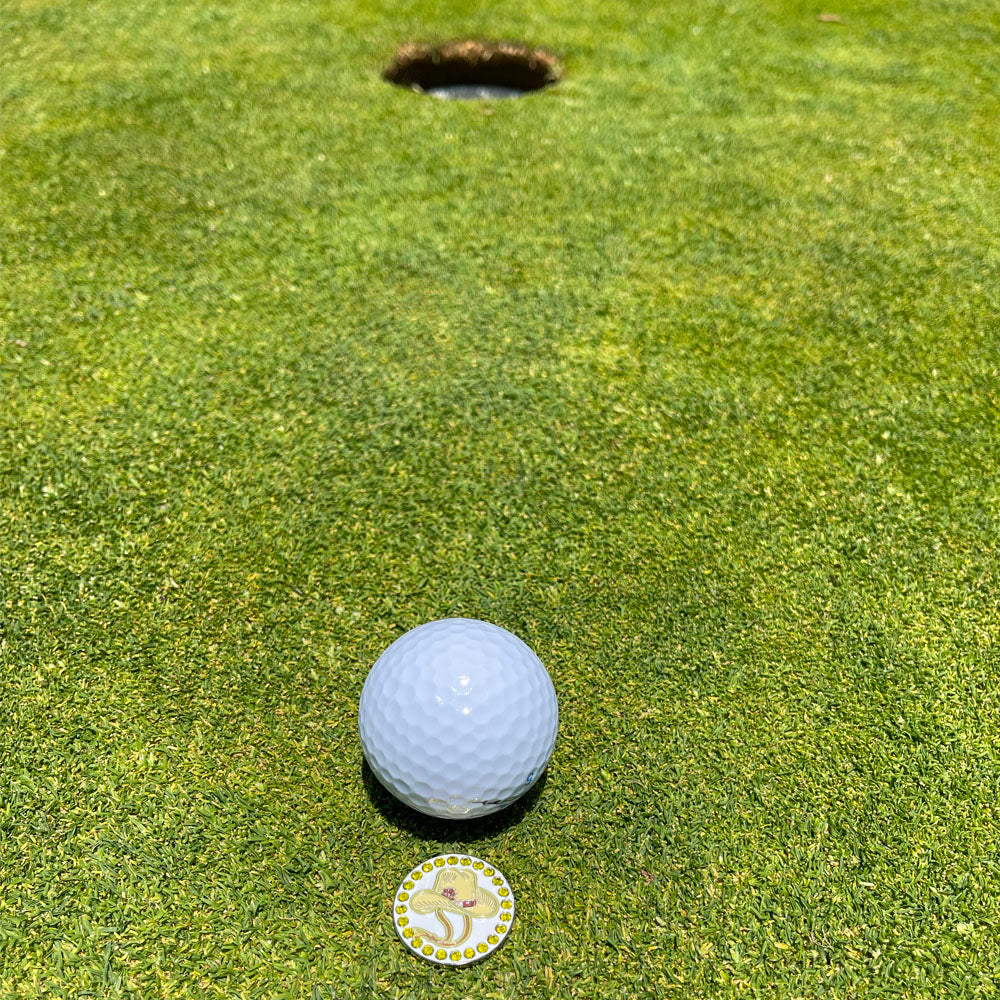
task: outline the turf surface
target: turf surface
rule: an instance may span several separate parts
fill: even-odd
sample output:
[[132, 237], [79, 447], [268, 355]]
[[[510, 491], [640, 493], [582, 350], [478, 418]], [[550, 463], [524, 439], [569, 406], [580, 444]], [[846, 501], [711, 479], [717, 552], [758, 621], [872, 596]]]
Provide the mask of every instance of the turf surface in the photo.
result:
[[[12, 3], [4, 4], [3, 327], [0, 337], [0, 993], [5, 997], [943, 997], [995, 997], [1000, 956], [1000, 514], [1000, 159], [997, 155], [1000, 10], [995, 2], [898, 4], [534, 2]], [[362, 771], [354, 711], [368, 665], [405, 628], [447, 614], [488, 618], [522, 635], [548, 665], [562, 702], [561, 736], [544, 788], [511, 815], [464, 827], [419, 821], [392, 806]], [[513, 881], [520, 912], [509, 942], [486, 963], [455, 974], [402, 953], [387, 908], [400, 875], [419, 857], [459, 848], [491, 858]], [[555, 50], [567, 69], [560, 86], [523, 100], [485, 104], [434, 101], [383, 84], [378, 73], [401, 40], [508, 37]]]

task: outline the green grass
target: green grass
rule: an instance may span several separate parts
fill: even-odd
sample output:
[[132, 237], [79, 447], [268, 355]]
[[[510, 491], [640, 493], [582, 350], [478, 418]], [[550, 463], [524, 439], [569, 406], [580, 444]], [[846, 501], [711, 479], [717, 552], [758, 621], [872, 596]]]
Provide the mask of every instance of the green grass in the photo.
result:
[[[0, 990], [4, 997], [761, 997], [990, 997], [1000, 976], [1000, 266], [1000, 9], [995, 2], [696, 4], [531, 2], [41, 3], [13, 0], [3, 8], [3, 325], [0, 335]], [[365, 786], [355, 723], [357, 695], [372, 659], [405, 628], [448, 614], [488, 618], [522, 635], [548, 665], [561, 700], [561, 734], [542, 794], [512, 815], [467, 826], [415, 821]], [[387, 906], [401, 874], [420, 857], [454, 848], [488, 856], [512, 879], [520, 912], [509, 942], [486, 963], [456, 974], [418, 963], [395, 942]], [[432, 101], [382, 84], [377, 74], [399, 41], [470, 35], [547, 45], [567, 66], [563, 84], [530, 99], [485, 105]]]

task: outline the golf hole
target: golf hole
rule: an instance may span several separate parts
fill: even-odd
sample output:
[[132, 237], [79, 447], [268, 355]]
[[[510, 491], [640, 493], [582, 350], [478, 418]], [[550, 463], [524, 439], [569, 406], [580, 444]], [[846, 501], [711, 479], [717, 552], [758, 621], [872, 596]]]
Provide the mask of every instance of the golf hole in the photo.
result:
[[520, 97], [552, 85], [559, 80], [561, 72], [557, 59], [549, 52], [513, 43], [493, 43], [474, 40], [457, 40], [435, 46], [415, 43], [404, 44], [397, 51], [392, 63], [383, 71], [383, 78], [392, 84], [445, 99], [499, 99]]

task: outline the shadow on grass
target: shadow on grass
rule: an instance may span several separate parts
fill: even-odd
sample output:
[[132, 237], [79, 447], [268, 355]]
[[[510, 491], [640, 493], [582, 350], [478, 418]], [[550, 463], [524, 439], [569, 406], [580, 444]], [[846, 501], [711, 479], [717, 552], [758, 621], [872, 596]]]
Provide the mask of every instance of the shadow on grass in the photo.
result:
[[480, 818], [464, 820], [439, 819], [424, 815], [408, 807], [393, 797], [379, 782], [366, 760], [362, 759], [361, 772], [363, 783], [371, 803], [390, 824], [424, 840], [451, 843], [461, 839], [462, 844], [472, 843], [494, 837], [519, 823], [533, 808], [546, 784], [548, 774], [547, 769], [528, 792], [508, 807], [497, 812]]

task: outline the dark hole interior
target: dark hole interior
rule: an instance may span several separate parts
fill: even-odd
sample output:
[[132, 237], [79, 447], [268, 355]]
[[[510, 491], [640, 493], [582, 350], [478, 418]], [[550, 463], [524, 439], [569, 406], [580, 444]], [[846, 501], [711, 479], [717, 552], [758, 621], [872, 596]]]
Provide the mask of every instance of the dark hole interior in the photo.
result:
[[441, 46], [405, 45], [399, 49], [393, 62], [383, 73], [384, 79], [399, 86], [425, 91], [449, 87], [476, 86], [495, 87], [524, 92], [537, 91], [559, 80], [559, 68], [556, 58], [545, 51], [507, 43], [487, 43], [475, 41], [449, 42]]

